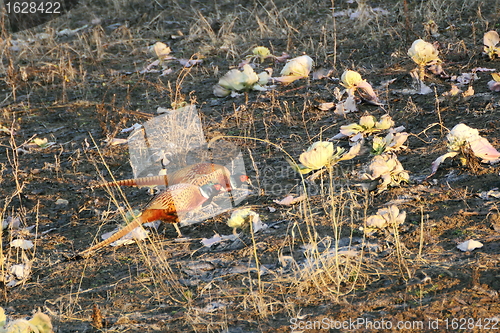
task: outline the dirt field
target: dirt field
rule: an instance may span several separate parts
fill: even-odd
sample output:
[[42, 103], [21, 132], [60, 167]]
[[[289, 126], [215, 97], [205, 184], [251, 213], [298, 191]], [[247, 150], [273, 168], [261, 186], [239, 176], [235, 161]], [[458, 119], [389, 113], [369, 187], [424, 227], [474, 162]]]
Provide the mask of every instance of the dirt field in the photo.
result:
[[[97, 2], [83, 1], [68, 14], [43, 26], [13, 34], [2, 32], [0, 82], [0, 218], [7, 226], [2, 233], [2, 290], [0, 301], [9, 319], [27, 317], [39, 309], [51, 317], [55, 332], [345, 332], [480, 332], [500, 329], [499, 288], [500, 218], [498, 196], [500, 164], [487, 164], [470, 155], [466, 167], [457, 159], [447, 159], [430, 179], [432, 161], [447, 152], [446, 134], [457, 124], [466, 123], [500, 150], [499, 94], [487, 88], [492, 74], [484, 68], [500, 71], [500, 61], [483, 55], [483, 33], [499, 28], [500, 1], [380, 1], [376, 2], [318, 1], [169, 1], [102, 0]], [[171, 224], [137, 244], [106, 248], [87, 259], [68, 260], [124, 221], [119, 211], [144, 208], [151, 198], [150, 190], [131, 187], [111, 191], [87, 188], [102, 180], [133, 178], [128, 145], [111, 145], [112, 139], [129, 137], [122, 130], [157, 117], [157, 108], [181, 107], [186, 102], [196, 105], [207, 141], [222, 135], [242, 152], [254, 189], [237, 207], [250, 207], [269, 228], [253, 233], [246, 231], [237, 239], [206, 247], [199, 241], [217, 235], [233, 235], [226, 223], [233, 209], [182, 229], [185, 239], [179, 240]], [[358, 157], [340, 162], [313, 180], [303, 181], [287, 162], [287, 154], [296, 160], [312, 143], [334, 137], [343, 125], [355, 123], [366, 113], [379, 118], [386, 113], [409, 134], [405, 149], [396, 154], [411, 180], [379, 192], [361, 190], [361, 176], [374, 156], [369, 153], [373, 135], [367, 138]], [[306, 54], [316, 62], [310, 75], [288, 85], [278, 84], [266, 91], [248, 91], [233, 97], [216, 98], [212, 88], [227, 71], [237, 67], [256, 46], [266, 46], [277, 57], [285, 52], [292, 58]], [[336, 101], [335, 90], [345, 69], [357, 70], [374, 88], [384, 105], [358, 104], [358, 111], [342, 115], [318, 108], [323, 103]], [[429, 94], [403, 94], [413, 86], [410, 71], [417, 67], [407, 53], [414, 40], [421, 38], [436, 45], [446, 75], [429, 77], [424, 81], [433, 91]], [[159, 41], [169, 45], [173, 57], [203, 61], [186, 69], [176, 60], [166, 62], [171, 71], [142, 72], [155, 58], [147, 48]], [[366, 219], [391, 204], [406, 212], [405, 223], [366, 233]], [[478, 78], [460, 89], [474, 88], [473, 96], [443, 96], [456, 82], [453, 77], [475, 70]], [[305, 185], [310, 195], [302, 202], [288, 206], [275, 203], [291, 193], [298, 196]], [[277, 77], [285, 64], [268, 59], [255, 65], [257, 74], [270, 67]], [[471, 239], [482, 242], [483, 247], [462, 253], [456, 245]], [[24, 250], [9, 246], [13, 239], [31, 240], [36, 247]], [[22, 264], [32, 267], [15, 279], [11, 267]], [[339, 139], [333, 145], [349, 149], [348, 139]], [[312, 77], [321, 68], [328, 76], [318, 79]], [[226, 156], [216, 155], [213, 161], [224, 163]]]

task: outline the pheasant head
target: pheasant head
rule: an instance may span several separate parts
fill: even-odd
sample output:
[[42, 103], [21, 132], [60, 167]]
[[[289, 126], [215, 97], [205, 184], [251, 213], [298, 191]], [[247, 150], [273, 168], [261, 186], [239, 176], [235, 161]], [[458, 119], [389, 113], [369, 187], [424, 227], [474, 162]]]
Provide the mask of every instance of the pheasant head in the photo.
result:
[[217, 183], [210, 183], [199, 187], [199, 190], [202, 196], [208, 199], [215, 197], [218, 194], [223, 190], [223, 186], [221, 184]]
[[244, 184], [248, 184], [248, 185], [252, 186], [252, 184], [250, 178], [244, 173], [237, 173], [235, 174], [230, 176], [230, 189], [228, 186], [228, 190], [234, 189], [239, 188]]

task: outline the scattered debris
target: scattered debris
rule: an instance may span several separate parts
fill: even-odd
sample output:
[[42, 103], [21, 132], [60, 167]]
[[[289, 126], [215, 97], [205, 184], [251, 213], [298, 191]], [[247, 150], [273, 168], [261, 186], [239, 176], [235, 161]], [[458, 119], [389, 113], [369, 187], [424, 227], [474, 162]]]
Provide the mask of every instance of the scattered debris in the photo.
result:
[[57, 199], [55, 203], [55, 205], [62, 206], [67, 206], [69, 203], [69, 201], [65, 199], [60, 199], [62, 198], [58, 199]]
[[482, 248], [483, 246], [483, 244], [481, 242], [473, 240], [468, 240], [464, 242], [457, 245], [457, 248], [462, 251], [467, 252], [472, 251], [478, 248]]
[[288, 206], [293, 205], [302, 201], [306, 199], [308, 197], [304, 194], [300, 195], [302, 196], [295, 197], [291, 195], [286, 196], [284, 199], [280, 200], [273, 200], [273, 202], [278, 203], [276, 204]]
[[27, 250], [33, 248], [34, 246], [33, 242], [29, 240], [19, 239], [14, 239], [10, 244], [11, 247], [19, 248], [25, 250]]

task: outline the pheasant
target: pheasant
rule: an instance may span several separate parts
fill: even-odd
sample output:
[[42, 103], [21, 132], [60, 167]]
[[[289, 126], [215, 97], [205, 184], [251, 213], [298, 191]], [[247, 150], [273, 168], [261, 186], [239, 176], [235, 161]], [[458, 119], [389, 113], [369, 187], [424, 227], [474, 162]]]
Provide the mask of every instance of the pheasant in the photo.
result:
[[203, 162], [188, 166], [166, 175], [145, 177], [108, 182], [92, 186], [91, 188], [97, 188], [119, 186], [143, 186], [170, 185], [184, 183], [192, 184], [198, 186], [202, 186], [209, 183], [217, 183], [222, 185], [226, 190], [230, 191], [235, 188], [240, 186], [244, 183], [249, 183], [249, 177], [245, 174], [240, 173], [233, 176], [232, 177], [229, 171], [225, 166], [217, 164]]
[[78, 256], [82, 257], [86, 257], [95, 252], [128, 234], [129, 232], [145, 223], [160, 220], [165, 222], [174, 223], [178, 233], [180, 234], [177, 224], [185, 213], [196, 209], [200, 207], [206, 202], [220, 192], [223, 187], [219, 184], [209, 184], [199, 187], [192, 184], [181, 183], [170, 186], [151, 201], [151, 202], [142, 212], [139, 216], [126, 226], [105, 240], [79, 253]]

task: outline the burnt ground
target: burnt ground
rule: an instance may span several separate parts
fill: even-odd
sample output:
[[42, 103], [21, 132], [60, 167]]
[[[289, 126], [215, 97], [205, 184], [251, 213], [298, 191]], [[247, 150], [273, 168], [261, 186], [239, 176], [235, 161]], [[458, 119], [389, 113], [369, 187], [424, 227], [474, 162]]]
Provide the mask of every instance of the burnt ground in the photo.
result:
[[[216, 332], [371, 331], [368, 325], [338, 329], [334, 321], [371, 320], [375, 331], [390, 331], [387, 322], [405, 324], [407, 332], [498, 329], [500, 274], [498, 263], [500, 222], [496, 197], [480, 197], [480, 193], [500, 187], [500, 166], [476, 163], [464, 167], [456, 160], [447, 160], [432, 178], [425, 180], [435, 159], [446, 152], [446, 133], [460, 122], [476, 129], [499, 150], [498, 94], [488, 90], [489, 72], [477, 72], [478, 79], [471, 83], [475, 93], [471, 98], [441, 96], [452, 87], [449, 78], [430, 78], [428, 83], [435, 92], [427, 95], [403, 95], [398, 90], [410, 88], [413, 63], [406, 54], [413, 40], [422, 38], [438, 44], [445, 71], [452, 77], [479, 67], [499, 70], [500, 62], [481, 55], [483, 33], [498, 27], [499, 1], [485, 3], [477, 1], [410, 2], [384, 1], [368, 3], [372, 8], [381, 7], [388, 13], [359, 20], [340, 15], [344, 10], [356, 11], [357, 3], [335, 2], [312, 1], [293, 3], [277, 0], [263, 3], [243, 0], [202, 3], [107, 1], [80, 4], [67, 15], [30, 31], [2, 35], [0, 145], [1, 219], [19, 218], [21, 230], [4, 229], [2, 244], [4, 282], [0, 303], [10, 318], [26, 317], [39, 308], [51, 317], [56, 332]], [[169, 108], [186, 101], [197, 105], [207, 140], [219, 135], [240, 136], [225, 139], [239, 146], [256, 189], [239, 205], [251, 207], [270, 228], [206, 249], [199, 240], [233, 232], [226, 224], [230, 211], [181, 230], [188, 239], [179, 242], [172, 227], [138, 244], [110, 247], [87, 259], [70, 261], [66, 259], [90, 246], [102, 234], [122, 222], [118, 207], [143, 208], [151, 197], [146, 189], [124, 188], [125, 198], [116, 193], [87, 187], [102, 180], [132, 178], [127, 145], [108, 145], [109, 140], [129, 136], [120, 130], [156, 117], [157, 107]], [[353, 160], [341, 162], [332, 172], [309, 183], [311, 190], [308, 200], [292, 206], [281, 206], [272, 201], [299, 191], [300, 177], [288, 165], [283, 150], [296, 159], [313, 142], [336, 135], [341, 126], [355, 122], [366, 112], [378, 117], [387, 113], [411, 135], [398, 157], [412, 180], [378, 194], [362, 192], [357, 185], [360, 172], [371, 158], [367, 150]], [[315, 67], [333, 71], [330, 78], [302, 80], [264, 92], [253, 91], [233, 98], [214, 98], [211, 87], [258, 45], [268, 46], [273, 54], [289, 53], [293, 57], [306, 53], [315, 60]], [[359, 104], [359, 111], [343, 117], [317, 108], [320, 103], [334, 101], [333, 92], [344, 69], [358, 70], [376, 88], [384, 81], [395, 79], [387, 88], [377, 88], [385, 106]], [[186, 69], [172, 61], [170, 74], [139, 72], [154, 59], [146, 48], [159, 40], [169, 44], [175, 57], [204, 59], [202, 64]], [[361, 228], [366, 218], [391, 201], [408, 214], [405, 223], [396, 230], [381, 230], [365, 237]], [[10, 266], [29, 260], [32, 266], [29, 276], [17, 286], [8, 286]], [[10, 240], [19, 237], [33, 241], [36, 247], [25, 252], [9, 247]], [[471, 238], [483, 242], [484, 246], [471, 252], [459, 252], [456, 245]], [[423, 24], [433, 19], [440, 35], [431, 36]], [[55, 143], [45, 148], [30, 144], [36, 136]], [[262, 67], [272, 67], [276, 76], [284, 65], [267, 61]], [[56, 34], [64, 29], [83, 28], [70, 36]], [[347, 148], [346, 139], [334, 143]]]

